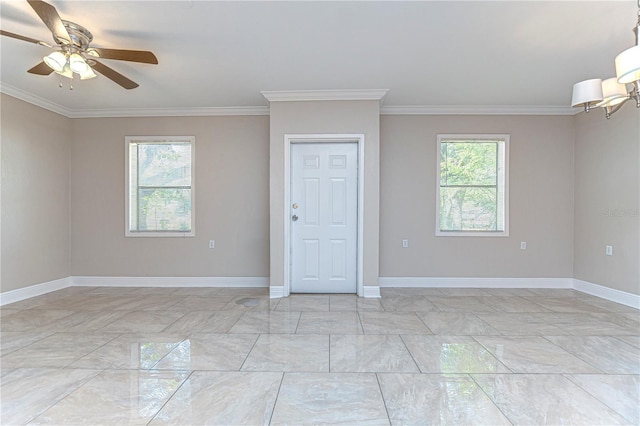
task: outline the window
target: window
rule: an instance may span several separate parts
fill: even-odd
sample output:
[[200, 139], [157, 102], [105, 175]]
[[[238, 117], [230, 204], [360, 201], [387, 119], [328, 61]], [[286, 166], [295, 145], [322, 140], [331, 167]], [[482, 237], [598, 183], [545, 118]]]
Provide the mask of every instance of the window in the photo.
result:
[[438, 135], [437, 142], [438, 153], [437, 174], [437, 196], [436, 235], [441, 236], [508, 236], [508, 153], [509, 135], [457, 135]]
[[194, 236], [194, 220], [193, 213], [194, 197], [193, 190], [194, 136], [147, 137], [127, 137], [125, 138], [128, 161], [127, 172], [126, 198], [127, 220], [126, 236]]

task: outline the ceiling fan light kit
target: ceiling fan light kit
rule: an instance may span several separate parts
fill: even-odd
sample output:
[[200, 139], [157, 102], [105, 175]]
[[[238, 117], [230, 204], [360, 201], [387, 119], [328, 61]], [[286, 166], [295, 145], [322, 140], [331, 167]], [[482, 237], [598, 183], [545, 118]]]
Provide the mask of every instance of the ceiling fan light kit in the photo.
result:
[[[81, 81], [97, 77], [96, 71], [126, 89], [132, 89], [138, 87], [136, 83], [109, 67], [92, 58], [119, 60], [151, 64], [158, 64], [158, 60], [152, 52], [146, 51], [98, 48], [88, 47], [93, 40], [92, 34], [85, 27], [70, 21], [62, 20], [53, 6], [41, 0], [26, 0], [52, 33], [53, 39], [57, 45], [56, 50], [44, 57], [42, 62], [27, 71], [32, 74], [47, 76], [53, 72], [73, 80], [75, 73], [79, 76]], [[1, 35], [47, 47], [53, 47], [48, 43], [6, 31], [0, 30]]]
[[[637, 108], [640, 108], [640, 0], [638, 0], [638, 20], [634, 29], [636, 45], [624, 51], [615, 57], [615, 63], [616, 77], [605, 79], [590, 79], [574, 84], [571, 107], [582, 107], [587, 114], [593, 107], [600, 107], [604, 109], [607, 120], [629, 100], [634, 100]], [[627, 91], [627, 84], [632, 85], [631, 89]]]

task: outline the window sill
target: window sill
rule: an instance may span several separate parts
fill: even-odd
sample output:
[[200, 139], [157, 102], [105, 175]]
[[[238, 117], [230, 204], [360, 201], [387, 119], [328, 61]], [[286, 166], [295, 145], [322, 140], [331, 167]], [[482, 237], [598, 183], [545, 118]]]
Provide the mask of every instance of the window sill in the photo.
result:
[[509, 237], [509, 231], [436, 231], [435, 236], [438, 237], [490, 237]]
[[195, 237], [195, 233], [192, 229], [192, 231], [184, 232], [168, 231], [164, 232], [160, 231], [125, 231], [125, 237], [132, 237], [136, 238], [140, 237], [144, 238], [145, 237], [160, 238], [164, 237], [171, 238], [178, 238]]

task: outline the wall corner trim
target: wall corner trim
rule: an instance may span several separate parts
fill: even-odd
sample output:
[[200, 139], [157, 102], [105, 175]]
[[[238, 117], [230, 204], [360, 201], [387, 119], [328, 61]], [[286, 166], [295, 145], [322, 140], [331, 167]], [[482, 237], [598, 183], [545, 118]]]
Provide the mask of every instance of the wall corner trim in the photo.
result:
[[377, 286], [364, 285], [363, 288], [363, 297], [366, 298], [379, 298], [381, 297], [380, 288], [381, 287]]
[[270, 291], [270, 298], [272, 299], [277, 298], [281, 298], [285, 297], [284, 292], [284, 286], [271, 286], [269, 287]]

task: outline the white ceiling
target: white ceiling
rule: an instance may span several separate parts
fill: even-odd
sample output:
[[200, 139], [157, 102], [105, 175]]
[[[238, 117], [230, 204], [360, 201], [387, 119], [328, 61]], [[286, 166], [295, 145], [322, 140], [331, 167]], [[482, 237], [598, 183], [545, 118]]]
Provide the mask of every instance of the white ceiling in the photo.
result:
[[[531, 111], [567, 113], [573, 83], [588, 78], [613, 77], [615, 55], [634, 44], [633, 28], [637, 14], [636, 0], [580, 1], [332, 1], [256, 1], [71, 1], [51, 0], [62, 18], [86, 26], [95, 36], [91, 46], [154, 51], [160, 64], [154, 65], [107, 60], [103, 62], [141, 85], [127, 91], [104, 77], [74, 82], [74, 91], [57, 87], [60, 79], [56, 74], [45, 77], [26, 73], [51, 49], [7, 37], [0, 37], [2, 91], [71, 116], [170, 114], [208, 112], [217, 108], [242, 107], [247, 111], [266, 110], [267, 102], [260, 91], [358, 89], [389, 89], [382, 106], [389, 111]], [[51, 42], [51, 34], [25, 0], [0, 0], [0, 29]]]

